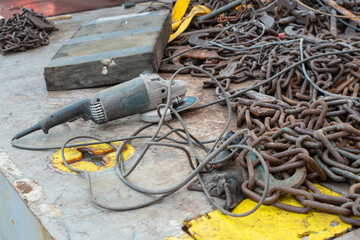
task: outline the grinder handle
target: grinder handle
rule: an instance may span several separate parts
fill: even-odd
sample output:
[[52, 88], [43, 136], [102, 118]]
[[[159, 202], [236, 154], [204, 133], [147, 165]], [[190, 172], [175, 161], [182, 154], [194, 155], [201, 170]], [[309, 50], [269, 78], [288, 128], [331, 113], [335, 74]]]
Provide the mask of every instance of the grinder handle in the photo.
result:
[[90, 106], [90, 99], [82, 99], [64, 107], [56, 111], [44, 118], [40, 121], [40, 126], [44, 133], [47, 134], [50, 128], [51, 128], [58, 125], [72, 120], [79, 117], [89, 118]]

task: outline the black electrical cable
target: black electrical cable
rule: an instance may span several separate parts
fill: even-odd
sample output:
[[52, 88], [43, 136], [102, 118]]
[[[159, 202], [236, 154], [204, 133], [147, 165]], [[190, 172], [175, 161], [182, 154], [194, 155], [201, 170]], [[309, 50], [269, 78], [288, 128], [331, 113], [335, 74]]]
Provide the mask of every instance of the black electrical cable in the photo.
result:
[[[228, 215], [234, 217], [244, 217], [249, 215], [256, 211], [264, 202], [267, 195], [265, 192], [267, 193], [269, 189], [269, 180], [268, 175], [265, 179], [265, 184], [264, 191], [260, 199], [257, 203], [256, 206], [247, 212], [239, 214], [235, 214], [224, 209], [215, 202], [206, 188], [206, 187], [199, 173], [199, 180], [204, 191], [206, 195], [210, 201], [213, 206], [221, 211], [223, 214]], [[264, 169], [265, 173], [269, 171], [268, 167], [265, 161], [261, 155], [251, 147], [244, 145], [230, 145], [232, 146], [228, 146], [228, 148], [235, 148], [236, 150], [241, 149], [245, 149], [250, 151], [254, 153], [255, 155], [260, 161]]]
[[[215, 149], [220, 139], [227, 129], [231, 116], [231, 110], [229, 98], [234, 97], [265, 84], [285, 72], [301, 64], [303, 68], [304, 74], [307, 74], [303, 63], [317, 57], [356, 52], [360, 51], [356, 49], [345, 51], [321, 54], [304, 59], [302, 47], [303, 39], [291, 40], [290, 42], [300, 41], [300, 46], [301, 60], [261, 83], [245, 89], [229, 97], [219, 82], [213, 76], [203, 69], [191, 66], [178, 70], [171, 78], [169, 82], [169, 88], [167, 101], [165, 105], [165, 111], [170, 109], [182, 125], [188, 142], [193, 153], [200, 164], [194, 169], [189, 152], [184, 147], [175, 144], [158, 142], [157, 136], [165, 121], [164, 122], [165, 115], [160, 115], [160, 111], [158, 110], [159, 117], [161, 116], [158, 126], [149, 143], [148, 142], [138, 158], [136, 159], [135, 163], [126, 174], [123, 157], [121, 152], [128, 140], [124, 140], [121, 145], [117, 150], [115, 161], [115, 170], [120, 180], [125, 184], [132, 189], [145, 194], [158, 195], [162, 195], [157, 198], [147, 202], [128, 207], [109, 207], [97, 202], [92, 192], [90, 176], [87, 172], [86, 174], [89, 184], [89, 191], [93, 202], [97, 205], [103, 208], [120, 211], [126, 210], [137, 209], [151, 204], [160, 201], [181, 188], [196, 176], [198, 176], [203, 189], [210, 202], [223, 213], [229, 215], [238, 217], [241, 216], [247, 216], [256, 210], [263, 202], [267, 194], [269, 185], [268, 180], [268, 170], [265, 162], [257, 151], [252, 149], [247, 146], [239, 145], [234, 146], [236, 151], [239, 149], [247, 149], [253, 152], [260, 160], [267, 174], [265, 185], [264, 192], [260, 200], [252, 210], [246, 213], [240, 214], [234, 214], [223, 209], [212, 199], [202, 180], [200, 172], [203, 169], [217, 156], [219, 152], [227, 148], [236, 137], [243, 133], [236, 133], [226, 141]], [[228, 107], [229, 115], [228, 120], [222, 132], [217, 139], [205, 158], [203, 159], [197, 154], [191, 139], [195, 137], [190, 137], [189, 133], [183, 121], [180, 116], [170, 105], [170, 101], [171, 85], [174, 78], [178, 73], [186, 69], [194, 69], [208, 75], [211, 79], [215, 81], [224, 95], [225, 99], [221, 99], [220, 102], [225, 101]], [[186, 153], [189, 163], [194, 170], [188, 177], [173, 187], [160, 190], [152, 190], [143, 188], [136, 185], [126, 179], [140, 162], [145, 155], [147, 151], [152, 145], [171, 147], [177, 148], [182, 150]], [[64, 145], [62, 148], [62, 157], [65, 164], [66, 161], [64, 155]], [[331, 95], [329, 92], [323, 91], [324, 94]], [[159, 105], [158, 109], [164, 106], [164, 105]], [[135, 135], [141, 131], [135, 131]], [[309, 81], [308, 77], [305, 78]]]
[[[257, 89], [259, 87], [270, 82], [284, 73], [306, 62], [316, 58], [328, 56], [333, 55], [340, 55], [349, 53], [360, 52], [360, 49], [351, 49], [353, 50], [338, 51], [334, 52], [330, 52], [314, 55], [312, 56], [299, 61], [285, 68], [277, 73], [271, 77], [255, 85], [244, 88], [233, 94], [228, 97], [230, 98], [234, 98], [239, 96], [251, 90]], [[212, 102], [188, 109], [183, 111], [183, 113], [189, 112], [201, 109], [215, 104], [224, 102], [224, 99], [220, 99]], [[356, 101], [360, 101], [360, 97], [358, 97]]]
[[[288, 71], [299, 65], [316, 58], [321, 57], [333, 55], [338, 55], [357, 52], [360, 52], [360, 49], [352, 49], [350, 50], [340, 51], [320, 54], [312, 56], [308, 58], [303, 59], [295, 63], [290, 66], [285, 68], [279, 72], [268, 79], [263, 81], [258, 84], [245, 88], [234, 94], [228, 97], [231, 98], [237, 97], [251, 90], [253, 90], [271, 81]], [[240, 48], [238, 49], [229, 47], [210, 41], [210, 43], [218, 46], [228, 50], [237, 51], [241, 51], [254, 49], [270, 45], [284, 44], [301, 41], [301, 39], [295, 39], [293, 40], [276, 42], [272, 42], [263, 44], [256, 45], [248, 48]], [[193, 111], [201, 109], [218, 103], [224, 102], [224, 99], [220, 99], [215, 101], [185, 110], [184, 113]], [[172, 57], [176, 57], [184, 53], [182, 52]], [[351, 99], [360, 101], [360, 97]], [[318, 90], [326, 95], [326, 91]], [[193, 48], [200, 47], [201, 46], [196, 46]], [[347, 96], [343, 96], [343, 98], [347, 98]], [[186, 50], [191, 51], [192, 49]], [[341, 95], [336, 95], [341, 97]], [[332, 94], [327, 94], [330, 95]]]
[[[67, 163], [65, 159], [64, 150], [67, 144], [68, 143], [76, 139], [84, 138], [89, 139], [94, 139], [100, 141], [100, 139], [94, 137], [88, 136], [80, 136], [69, 139], [62, 147], [61, 150], [61, 154], [64, 164], [71, 170], [78, 173], [82, 173], [85, 175], [88, 182], [88, 189], [90, 197], [93, 203], [99, 207], [110, 210], [116, 211], [120, 211], [133, 210], [148, 206], [160, 201], [170, 195], [171, 194], [161, 196], [161, 197], [142, 203], [132, 207], [115, 207], [107, 206], [97, 201], [93, 194], [92, 186], [90, 177], [89, 172], [88, 172], [84, 170], [80, 170], [72, 167]], [[116, 146], [109, 144], [110, 145], [115, 148], [116, 148]]]
[[[255, 38], [251, 40], [244, 42], [239, 43], [223, 44], [221, 45], [241, 45], [239, 44], [243, 45], [251, 43], [256, 41], [262, 37], [265, 33], [266, 28], [264, 24], [259, 21], [258, 22], [262, 28], [262, 32]], [[252, 23], [253, 22], [249, 21], [247, 22], [243, 22], [231, 25], [225, 28], [212, 39], [212, 42], [215, 42], [219, 36], [227, 30], [231, 28], [232, 28], [245, 25]]]
[[[117, 166], [115, 169], [120, 179], [127, 185], [137, 191], [148, 194], [155, 194], [168, 193], [168, 191], [175, 191], [179, 189], [193, 178], [205, 165], [209, 163], [209, 160], [214, 158], [222, 149], [224, 148], [220, 147], [215, 151], [211, 153], [213, 155], [211, 157], [204, 160], [202, 162], [192, 174], [181, 184], [179, 184], [175, 186], [171, 189], [161, 190], [155, 191], [151, 191], [144, 189], [142, 189], [134, 185], [129, 182], [122, 176], [122, 173]], [[230, 139], [225, 142], [222, 146], [225, 145], [225, 147], [228, 143], [233, 141], [239, 134], [234, 134]], [[119, 154], [121, 151], [121, 145], [118, 150], [117, 155], [115, 158], [116, 160], [119, 156], [123, 157]], [[182, 122], [182, 121], [179, 115], [176, 115], [180, 122]], [[185, 125], [184, 124], [184, 129], [186, 133], [187, 133]], [[197, 69], [197, 70], [205, 72], [204, 70]], [[123, 160], [121, 159], [120, 163], [123, 164]], [[267, 192], [267, 189], [265, 189], [264, 192]], [[173, 109], [170, 110], [174, 111]], [[267, 178], [265, 179], [268, 179], [268, 175]], [[174, 74], [173, 77], [175, 77]], [[206, 191], [205, 188], [204, 191]], [[266, 196], [266, 194], [263, 195]]]
[[[355, 101], [359, 101], [360, 99], [359, 97], [354, 97], [342, 95], [336, 94], [334, 94], [322, 89], [317, 85], [313, 82], [307, 73], [304, 62], [300, 65], [302, 66], [302, 70], [306, 80], [318, 91], [324, 94], [325, 95], [329, 95], [329, 96], [341, 98], [355, 100]], [[303, 45], [303, 38], [302, 40], [301, 38], [299, 47], [300, 49], [300, 58], [302, 62], [304, 60]]]
[[[61, 154], [65, 165], [74, 171], [80, 172], [85, 174], [88, 180], [89, 188], [89, 192], [91, 196], [91, 200], [97, 205], [103, 208], [120, 211], [136, 209], [146, 206], [159, 201], [165, 198], [182, 187], [194, 177], [197, 176], [201, 177], [199, 174], [201, 170], [205, 168], [221, 151], [228, 148], [231, 143], [237, 136], [244, 135], [245, 138], [245, 133], [241, 131], [236, 132], [235, 134], [222, 144], [218, 144], [219, 141], [228, 127], [229, 119], [231, 116], [231, 111], [229, 99], [240, 95], [248, 91], [255, 89], [260, 86], [269, 82], [289, 70], [312, 59], [325, 56], [346, 54], [349, 53], [360, 52], [360, 49], [353, 49], [344, 51], [331, 52], [315, 55], [301, 60], [284, 69], [270, 78], [256, 85], [243, 89], [236, 93], [230, 96], [228, 96], [217, 79], [203, 69], [191, 66], [178, 70], [173, 76], [169, 82], [170, 86], [175, 76], [184, 69], [195, 69], [206, 74], [216, 82], [224, 95], [225, 99], [224, 98], [199, 107], [201, 108], [225, 101], [228, 106], [229, 116], [228, 120], [221, 134], [215, 141], [213, 145], [208, 152], [207, 156], [202, 159], [197, 154], [194, 145], [199, 140], [191, 141], [196, 137], [191, 137], [186, 128], [186, 126], [178, 113], [170, 106], [169, 97], [165, 106], [165, 110], [170, 109], [178, 119], [182, 125], [184, 131], [189, 145], [198, 162], [198, 165], [192, 173], [184, 180], [171, 188], [155, 191], [141, 188], [129, 182], [126, 178], [132, 171], [134, 168], [133, 166], [126, 174], [121, 151], [129, 139], [143, 138], [146, 136], [133, 136], [131, 135], [127, 138], [122, 138], [123, 141], [121, 146], [117, 150], [115, 165], [116, 164], [115, 170], [119, 177], [126, 185], [135, 190], [147, 194], [151, 194], [162, 195], [157, 198], [147, 202], [128, 207], [109, 207], [97, 202], [93, 194], [91, 186], [91, 181], [89, 173], [85, 171], [74, 169], [65, 161], [64, 150], [68, 143], [73, 140], [79, 138], [84, 138], [97, 139], [92, 137], [85, 136], [72, 138], [63, 145], [61, 149]], [[150, 138], [150, 142], [146, 144], [145, 150], [141, 155], [142, 158], [150, 146], [155, 145], [169, 146], [183, 150], [186, 149], [177, 144], [163, 143], [156, 142], [162, 137], [157, 135], [165, 121], [164, 120], [165, 115], [162, 115], [156, 131]], [[21, 147], [13, 141], [17, 140], [13, 138], [12, 143], [14, 147]], [[138, 129], [135, 135], [146, 128], [142, 127], [140, 131]], [[220, 208], [221, 212], [228, 214], [225, 210]], [[141, 158], [136, 161], [135, 165], [140, 162]], [[204, 189], [205, 194], [208, 196], [207, 190]], [[211, 203], [215, 205], [212, 199], [209, 199]], [[198, 109], [199, 108], [192, 108], [191, 111]], [[103, 142], [110, 142], [108, 141], [102, 141], [98, 139], [98, 141]], [[177, 132], [180, 130], [172, 130], [173, 132]], [[162, 139], [168, 139], [167, 135]], [[242, 147], [238, 147], [234, 149], [237, 150]], [[87, 146], [91, 144], [83, 144]], [[214, 146], [218, 146], [216, 150]], [[256, 153], [256, 150], [251, 151]], [[97, 144], [100, 142], [97, 142], [93, 144]], [[264, 190], [264, 196], [266, 195]]]
[[[144, 138], [150, 138], [153, 136], [151, 135], [138, 135], [135, 137], [136, 136], [129, 137], [131, 136], [114, 139], [106, 140], [105, 140], [94, 142], [82, 143], [71, 145], [67, 145], [66, 148], [74, 148], [84, 146], [88, 146], [102, 144], [106, 144], [114, 142]], [[34, 147], [21, 145], [15, 142], [15, 141], [20, 139], [21, 138], [17, 139], [13, 138], [11, 142], [12, 146], [19, 149], [37, 151], [56, 150], [61, 149], [62, 146], [42, 147]], [[187, 142], [172, 138], [168, 137], [166, 137], [172, 133], [170, 132], [163, 136], [158, 136], [159, 139], [165, 139], [181, 144], [187, 144]], [[207, 144], [215, 142], [215, 140], [209, 140], [205, 141], [201, 141], [200, 143], [194, 141], [194, 145], [201, 147], [205, 144]], [[144, 124], [144, 129], [154, 125], [154, 123], [150, 123], [145, 125]], [[176, 133], [176, 131], [184, 131], [181, 129], [174, 129]]]
[[[207, 45], [197, 45], [172, 56], [164, 59], [160, 62], [165, 62], [182, 55], [190, 51], [201, 48], [205, 48], [210, 47]], [[249, 22], [243, 22], [245, 23], [241, 23], [233, 24], [225, 28], [210, 41], [210, 42], [214, 42], [222, 33], [228, 29], [235, 27], [240, 26], [251, 23]], [[239, 46], [239, 44], [243, 45], [246, 44], [251, 43], [257, 40], [263, 36], [266, 30], [265, 25], [260, 22], [257, 22], [262, 26], [262, 30], [261, 34], [254, 39], [243, 43], [237, 43]], [[249, 50], [245, 48], [241, 50]], [[224, 46], [226, 45], [221, 45]]]
[[[178, 70], [171, 78], [169, 82], [168, 95], [167, 101], [165, 105], [165, 112], [170, 109], [182, 125], [184, 131], [192, 152], [200, 162], [200, 163], [186, 179], [177, 184], [173, 187], [161, 190], [151, 190], [142, 188], [130, 182], [126, 178], [141, 160], [151, 145], [165, 146], [177, 148], [183, 150], [186, 154], [190, 163], [191, 161], [191, 156], [187, 149], [177, 144], [158, 142], [159, 138], [157, 136], [165, 120], [165, 115], [161, 115], [159, 109], [163, 108], [164, 104], [158, 106], [158, 112], [160, 119], [157, 129], [151, 138], [152, 142], [148, 142], [138, 158], [134, 161], [136, 162], [126, 174], [125, 169], [122, 153], [123, 148], [126, 144], [128, 140], [124, 140], [117, 150], [115, 161], [115, 170], [121, 181], [131, 188], [144, 194], [161, 195], [160, 197], [143, 203], [127, 207], [110, 207], [98, 202], [93, 195], [90, 176], [88, 172], [83, 170], [79, 170], [71, 167], [66, 161], [64, 151], [67, 144], [71, 141], [78, 138], [89, 138], [99, 140], [99, 139], [86, 136], [76, 137], [69, 140], [61, 147], [61, 154], [64, 164], [73, 171], [85, 174], [88, 181], [89, 193], [91, 195], [91, 199], [97, 206], [111, 210], [120, 211], [136, 209], [147, 206], [153, 203], [160, 201], [181, 188], [196, 176], [201, 177], [199, 174], [202, 169], [223, 150], [227, 149], [232, 142], [241, 135], [245, 138], [246, 130], [241, 130], [236, 132], [222, 144], [218, 143], [226, 131], [229, 125], [231, 117], [231, 108], [229, 98], [225, 95], [225, 100], [228, 106], [228, 119], [221, 133], [214, 143], [212, 147], [205, 158], [201, 159], [197, 154], [191, 140], [196, 138], [190, 135], [185, 124], [178, 113], [170, 106], [171, 86], [175, 76], [182, 70]], [[265, 173], [265, 186], [263, 196], [256, 206], [251, 212], [253, 212], [261, 205], [267, 194], [269, 186], [269, 173], [266, 164], [264, 165]], [[220, 88], [223, 93], [225, 94], [225, 90], [217, 80], [213, 76], [202, 69], [197, 67], [189, 66], [184, 69], [195, 69], [206, 74], [214, 80]], [[257, 156], [260, 156], [260, 160], [262, 164], [265, 163], [260, 154], [256, 150], [247, 146], [237, 145], [231, 147], [236, 149], [241, 148], [247, 149], [252, 152]], [[145, 128], [143, 127], [134, 131], [129, 137], [135, 136]], [[218, 206], [223, 213], [227, 211]], [[111, 144], [109, 144], [115, 148], [117, 147]], [[172, 132], [175, 129], [170, 128]], [[205, 188], [204, 190], [205, 194], [207, 191]], [[209, 199], [211, 203], [214, 200]]]
[[[200, 157], [197, 153], [192, 143], [190, 140], [190, 136], [185, 124], [178, 113], [170, 106], [171, 92], [171, 86], [175, 78], [182, 70], [191, 69], [197, 70], [206, 74], [215, 81], [215, 82], [219, 87], [221, 91], [225, 94], [225, 91], [221, 84], [218, 82], [219, 81], [206, 71], [200, 68], [193, 66], [188, 66], [175, 72], [169, 81], [169, 87], [166, 105], [163, 110], [166, 112], [169, 108], [173, 112], [179, 121], [185, 131], [186, 136], [190, 147], [197, 160], [201, 161]], [[226, 95], [225, 98], [228, 108], [228, 118], [224, 128], [221, 133], [217, 138], [213, 146], [210, 150], [210, 153], [215, 148], [217, 143], [222, 137], [226, 131], [230, 123], [231, 117], [231, 108], [229, 100]], [[155, 132], [151, 140], [155, 140], [155, 138], [159, 132], [162, 126], [164, 121], [165, 115], [162, 115], [159, 122], [158, 127]], [[135, 165], [137, 165], [141, 160], [151, 145], [147, 145], [143, 150], [140, 155], [137, 159]], [[118, 150], [115, 159], [119, 159], [119, 157], [121, 150], [125, 145], [126, 141], [124, 141]], [[130, 182], [129, 182], [121, 175], [125, 173], [122, 171], [118, 175], [123, 181], [123, 182], [132, 186]], [[115, 163], [116, 169], [120, 169], [117, 166], [118, 162], [116, 160]], [[130, 174], [134, 168], [133, 166], [131, 170], [126, 175], [126, 176]], [[158, 108], [162, 108], [163, 106], [159, 104]], [[122, 164], [121, 169], [123, 170], [124, 166]], [[119, 163], [123, 164], [123, 160]], [[136, 189], [140, 191], [142, 189]]]
[[293, 40], [283, 41], [273, 42], [263, 43], [258, 45], [254, 45], [250, 47], [247, 47], [237, 48], [225, 46], [222, 44], [216, 42], [210, 41], [208, 41], [209, 44], [217, 46], [227, 50], [234, 51], [242, 51], [255, 49], [260, 48], [266, 46], [275, 45], [291, 43], [299, 41], [299, 39], [295, 39]]
[[[284, 73], [300, 65], [301, 64], [316, 58], [328, 56], [333, 55], [340, 55], [350, 53], [360, 52], [360, 49], [352, 49], [350, 50], [330, 52], [314, 55], [297, 62], [285, 68], [271, 77], [255, 85], [250, 86], [242, 89], [234, 94], [229, 96], [229, 98], [234, 98], [239, 96], [251, 90], [253, 90], [261, 86], [270, 82]], [[13, 138], [11, 142], [12, 146], [18, 148], [26, 150], [49, 150], [58, 149], [62, 146], [56, 147], [48, 147], [40, 148], [23, 146], [14, 142], [18, 139]], [[212, 102], [188, 109], [183, 111], [183, 113], [190, 112], [204, 108], [215, 104], [224, 102], [224, 99], [220, 99]], [[100, 143], [107, 143], [117, 141], [122, 141], [128, 138], [121, 138], [117, 139], [99, 142]], [[69, 145], [68, 147], [84, 146], [88, 145], [99, 144], [97, 143], [90, 144], [85, 144]], [[143, 136], [143, 138], [147, 138], [150, 136]], [[360, 97], [356, 99], [360, 102]], [[179, 73], [180, 72], [184, 69], [180, 69]], [[300, 39], [297, 40], [300, 41]], [[201, 142], [204, 143], [206, 142]]]

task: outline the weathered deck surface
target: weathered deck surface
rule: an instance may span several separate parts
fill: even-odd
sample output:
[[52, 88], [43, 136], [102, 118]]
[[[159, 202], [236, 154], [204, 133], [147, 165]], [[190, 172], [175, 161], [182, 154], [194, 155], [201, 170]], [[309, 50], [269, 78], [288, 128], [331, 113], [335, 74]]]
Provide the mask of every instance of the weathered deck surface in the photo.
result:
[[[191, 192], [184, 188], [160, 203], [140, 210], [124, 212], [112, 212], [99, 209], [90, 203], [85, 178], [72, 174], [61, 174], [50, 169], [48, 158], [54, 151], [26, 151], [13, 148], [10, 143], [11, 138], [18, 132], [32, 125], [53, 111], [99, 89], [91, 89], [51, 92], [47, 92], [43, 73], [44, 69], [56, 52], [74, 33], [84, 21], [107, 16], [134, 13], [144, 8], [142, 5], [126, 10], [118, 7], [74, 14], [72, 19], [56, 22], [59, 30], [51, 36], [49, 45], [25, 52], [0, 57], [0, 78], [1, 82], [0, 109], [0, 126], [1, 132], [0, 149], [7, 160], [1, 161], [0, 169], [12, 185], [23, 179], [32, 179], [39, 188], [36, 194], [24, 194], [22, 198], [27, 199], [30, 209], [54, 238], [58, 240], [70, 239], [163, 239], [170, 236], [183, 234], [181, 229], [184, 219], [212, 210], [203, 193]], [[136, 128], [143, 124], [138, 116], [132, 116], [103, 125], [98, 125], [80, 120], [53, 128], [48, 135], [38, 132], [24, 138], [20, 143], [41, 146], [62, 145], [65, 140], [74, 136], [86, 134], [107, 139], [126, 136]], [[161, 188], [175, 184], [192, 171], [181, 151], [167, 151], [162, 148], [154, 147], [148, 159], [142, 165], [139, 172], [130, 178], [142, 186]], [[95, 192], [101, 201], [114, 205], [124, 205], [144, 201], [146, 198], [126, 189], [117, 178], [113, 169], [100, 173], [92, 174]], [[201, 139], [208, 139], [219, 133], [227, 113], [219, 105], [214, 107], [194, 113], [184, 115], [184, 119], [193, 133]], [[204, 102], [214, 99], [213, 90], [202, 91], [202, 81], [196, 81], [190, 77], [182, 78], [188, 83], [189, 95], [196, 95]], [[135, 148], [135, 154], [139, 153], [143, 141], [132, 141]], [[7, 167], [10, 161], [16, 166], [15, 171], [10, 171]]]
[[[0, 57], [0, 78], [1, 82], [0, 109], [0, 169], [11, 184], [18, 187], [18, 191], [27, 202], [30, 209], [52, 236], [58, 240], [69, 239], [163, 239], [170, 236], [179, 236], [183, 233], [181, 229], [184, 220], [212, 210], [203, 193], [191, 192], [183, 188], [177, 193], [157, 204], [140, 210], [121, 212], [112, 212], [100, 209], [92, 205], [89, 198], [85, 178], [69, 173], [62, 174], [50, 169], [48, 158], [54, 151], [37, 152], [14, 149], [10, 143], [11, 138], [18, 132], [30, 126], [47, 114], [85, 95], [98, 91], [98, 89], [89, 89], [54, 92], [46, 91], [43, 69], [61, 46], [66, 43], [84, 21], [107, 16], [134, 13], [145, 7], [138, 6], [128, 10], [118, 7], [74, 14], [72, 19], [61, 21], [56, 23], [60, 30], [50, 37], [50, 45], [29, 51]], [[107, 139], [125, 136], [142, 124], [138, 116], [131, 116], [108, 124], [100, 125], [79, 120], [56, 127], [47, 135], [41, 132], [37, 132], [21, 140], [23, 144], [42, 146], [62, 145], [67, 138], [85, 134]], [[175, 184], [191, 171], [181, 151], [169, 151], [154, 147], [151, 153], [131, 179], [142, 186], [157, 188], [162, 188]], [[114, 171], [110, 169], [99, 173], [92, 174], [94, 191], [99, 200], [112, 205], [125, 205], [143, 201], [147, 198], [127, 189], [118, 180]], [[219, 105], [196, 112], [182, 115], [192, 133], [200, 139], [214, 138], [220, 131], [226, 118], [226, 110]], [[188, 83], [189, 95], [196, 95], [203, 103], [214, 99], [214, 90], [202, 90], [202, 81], [185, 75], [182, 79]], [[136, 155], [141, 148], [143, 141], [132, 141]], [[31, 185], [32, 191], [24, 191], [20, 181]], [[340, 238], [349, 239], [359, 233], [353, 232]], [[231, 128], [235, 130], [235, 118]], [[170, 75], [163, 75], [167, 80]]]

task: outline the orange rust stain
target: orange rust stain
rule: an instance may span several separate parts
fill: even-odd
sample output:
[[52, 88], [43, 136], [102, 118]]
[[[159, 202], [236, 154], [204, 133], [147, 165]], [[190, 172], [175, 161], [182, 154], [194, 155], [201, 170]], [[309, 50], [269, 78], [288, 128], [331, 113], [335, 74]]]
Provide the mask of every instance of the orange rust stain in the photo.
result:
[[21, 192], [26, 194], [27, 193], [31, 192], [33, 189], [32, 187], [25, 182], [21, 181], [18, 181], [16, 184], [16, 188], [21, 191]]

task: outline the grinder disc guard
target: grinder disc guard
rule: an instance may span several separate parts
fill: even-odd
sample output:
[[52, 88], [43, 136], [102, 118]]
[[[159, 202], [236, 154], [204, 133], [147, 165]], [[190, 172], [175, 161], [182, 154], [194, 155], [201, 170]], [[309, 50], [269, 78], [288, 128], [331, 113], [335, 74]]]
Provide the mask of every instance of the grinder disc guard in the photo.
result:
[[[198, 99], [197, 97], [191, 96], [187, 96], [181, 103], [181, 104], [173, 108], [178, 112], [180, 112], [185, 110], [193, 106], [197, 103]], [[159, 117], [156, 109], [148, 112], [142, 113], [140, 115], [141, 120], [145, 122], [155, 123], [159, 122], [160, 118]], [[172, 119], [171, 114], [169, 108], [168, 111], [167, 110], [166, 115], [165, 120], [168, 121]], [[162, 109], [161, 108], [161, 113], [164, 114], [164, 110]]]

